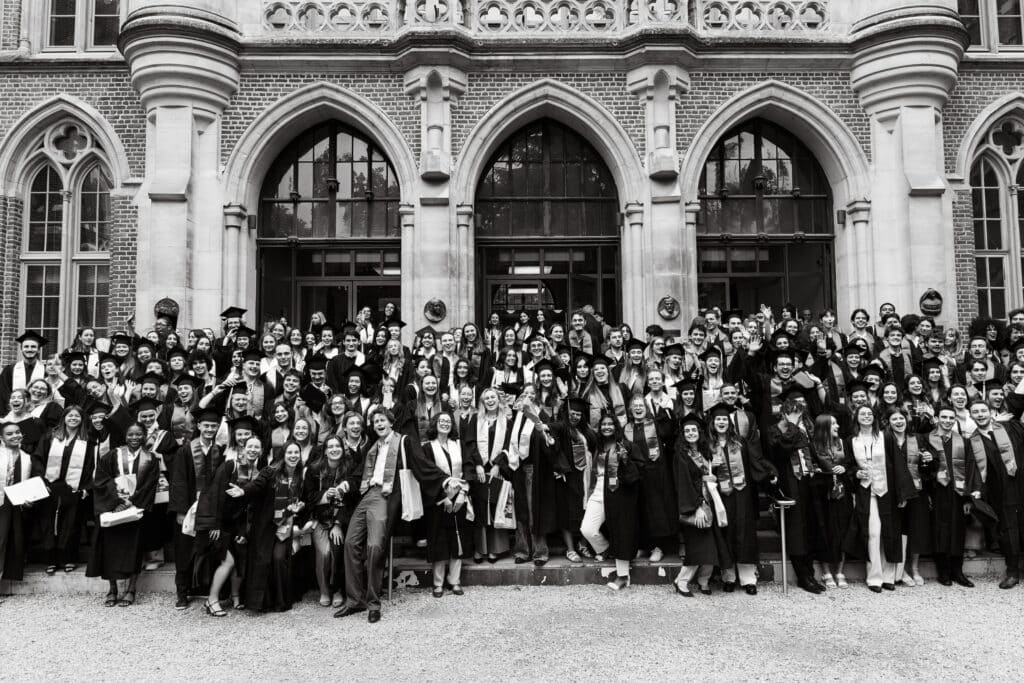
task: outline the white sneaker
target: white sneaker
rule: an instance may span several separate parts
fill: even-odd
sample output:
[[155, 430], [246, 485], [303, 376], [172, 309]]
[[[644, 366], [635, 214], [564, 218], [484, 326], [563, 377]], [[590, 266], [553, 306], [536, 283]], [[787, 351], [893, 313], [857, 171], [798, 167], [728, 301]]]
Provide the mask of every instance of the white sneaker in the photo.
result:
[[655, 547], [650, 554], [650, 562], [656, 563], [662, 561], [664, 556], [663, 551], [659, 547]]

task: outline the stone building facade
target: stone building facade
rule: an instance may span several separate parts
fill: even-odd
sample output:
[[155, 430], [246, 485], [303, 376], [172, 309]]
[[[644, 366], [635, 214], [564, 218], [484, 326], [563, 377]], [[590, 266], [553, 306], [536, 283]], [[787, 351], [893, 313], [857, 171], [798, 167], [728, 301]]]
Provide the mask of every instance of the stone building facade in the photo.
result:
[[701, 305], [834, 307], [844, 321], [858, 305], [873, 311], [885, 300], [912, 312], [928, 287], [945, 296], [940, 322], [962, 326], [978, 313], [999, 316], [1024, 303], [1024, 204], [1017, 196], [1024, 146], [1024, 63], [1020, 52], [1022, 16], [991, 1], [813, 0], [312, 0], [1, 0], [0, 5], [0, 281], [3, 285], [0, 343], [6, 360], [21, 327], [41, 328], [65, 347], [81, 325], [109, 333], [135, 315], [139, 330], [152, 325], [154, 301], [167, 296], [179, 302], [182, 327], [214, 326], [226, 305], [243, 305], [251, 325], [282, 316], [298, 321], [319, 309], [340, 320], [393, 300], [413, 330], [428, 322], [442, 328], [524, 306], [560, 312], [588, 302], [636, 328], [655, 321], [677, 331]]

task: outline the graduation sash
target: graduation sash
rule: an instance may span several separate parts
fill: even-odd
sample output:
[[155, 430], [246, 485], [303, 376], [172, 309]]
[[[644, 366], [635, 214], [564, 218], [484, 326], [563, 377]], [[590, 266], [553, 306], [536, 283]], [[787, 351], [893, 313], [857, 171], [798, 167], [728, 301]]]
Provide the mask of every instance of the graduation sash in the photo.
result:
[[249, 399], [249, 415], [254, 416], [262, 415], [265, 399], [265, 388], [262, 382], [258, 380], [248, 383], [247, 392]]
[[516, 411], [512, 427], [510, 446], [508, 452], [510, 469], [517, 470], [521, 462], [528, 459], [530, 455], [530, 446], [532, 434], [536, 425], [536, 418], [531, 415], [524, 410]]
[[952, 474], [955, 491], [962, 494], [965, 490], [966, 478], [966, 452], [964, 439], [956, 433], [951, 433], [950, 437], [951, 455], [950, 462], [947, 463], [944, 442], [936, 430], [929, 434], [928, 439], [929, 444], [935, 452], [938, 462], [936, 478], [939, 484], [945, 487], [949, 485], [950, 479], [950, 469], [952, 469]]
[[[659, 441], [654, 420], [648, 417], [643, 421], [643, 434], [648, 453], [649, 461], [656, 462], [661, 456]], [[635, 437], [635, 421], [628, 421], [624, 428], [625, 436], [632, 442], [637, 443]]]
[[[87, 445], [83, 439], [75, 438], [72, 443], [72, 450], [64, 480], [73, 492], [77, 492], [83, 472]], [[46, 463], [45, 476], [47, 481], [54, 482], [60, 479], [65, 449], [67, 445], [66, 441], [54, 438], [51, 441]]]
[[721, 459], [723, 465], [717, 469], [717, 475], [719, 486], [723, 494], [730, 495], [734, 490], [739, 491], [746, 489], [745, 469], [742, 457], [742, 448], [740, 444], [730, 440], [724, 449], [716, 443], [716, 459]]
[[[387, 444], [388, 449], [384, 456], [386, 458], [382, 484], [382, 495], [387, 496], [393, 491], [395, 475], [400, 450], [404, 451], [402, 435], [393, 431]], [[369, 490], [376, 466], [377, 458], [381, 457], [383, 442], [379, 441], [371, 451], [375, 455], [364, 460], [364, 469], [360, 485], [360, 493], [364, 494]]]
[[[30, 478], [31, 472], [31, 457], [23, 451], [9, 449], [5, 447], [0, 447], [0, 507], [4, 504], [6, 499], [4, 491], [5, 487], [13, 484], [19, 481], [23, 482]], [[17, 476], [20, 464], [20, 478]]]
[[213, 462], [219, 457], [219, 448], [215, 443], [211, 445], [208, 459], [203, 452], [201, 439], [195, 439], [190, 444], [192, 458], [196, 480], [196, 484], [197, 500], [199, 494], [206, 488], [209, 476], [212, 474], [212, 469], [220, 462]]
[[888, 491], [888, 486], [884, 458], [884, 448], [880, 448], [882, 441], [881, 437], [875, 437], [866, 442], [863, 437], [857, 436], [852, 439], [853, 455], [859, 468], [868, 472], [870, 476], [869, 480], [860, 482], [861, 486], [871, 489], [872, 494], [879, 497], [886, 495]]
[[[605, 482], [609, 490], [614, 492], [619, 488], [618, 471], [620, 459], [625, 455], [625, 450], [621, 444], [616, 443], [610, 448], [606, 448], [598, 452], [599, 462], [603, 461], [605, 466], [604, 471]], [[599, 468], [593, 468], [591, 474], [591, 491], [596, 486], [597, 472]]]
[[462, 460], [461, 447], [457, 440], [448, 440], [447, 457], [445, 451], [437, 440], [430, 442], [431, 450], [436, 465], [450, 477], [455, 477], [461, 479], [463, 461]]
[[[590, 415], [590, 424], [597, 426], [603, 412], [611, 407], [614, 415], [620, 426], [625, 426], [627, 419], [626, 405], [621, 391], [617, 384], [609, 382], [609, 397], [605, 397], [604, 392], [600, 391], [599, 386], [595, 383], [595, 390], [590, 392], [585, 398], [591, 403]], [[607, 398], [611, 398], [611, 406]]]
[[740, 409], [736, 409], [731, 416], [737, 434], [741, 439], [747, 439], [751, 432], [751, 424], [749, 414], [744, 410]]
[[916, 437], [908, 434], [905, 441], [906, 447], [906, 461], [916, 490], [920, 491], [922, 487], [920, 472], [920, 457], [921, 455], [918, 441]]
[[489, 443], [489, 427], [486, 417], [482, 414], [477, 414], [476, 439], [479, 454], [485, 466], [490, 464], [493, 460], [499, 456], [502, 451], [502, 447], [505, 441], [505, 436], [507, 425], [505, 420], [499, 416], [495, 421], [495, 433], [493, 444]]
[[[989, 426], [995, 443], [1008, 476], [1015, 477], [1017, 468], [1013, 446], [1004, 428], [997, 423], [991, 422]], [[980, 462], [979, 453], [983, 458], [986, 452], [983, 441], [983, 437], [979, 428], [970, 438], [975, 455]], [[982, 471], [982, 482], [986, 480], [987, 468]]]
[[901, 378], [894, 375], [893, 362], [895, 356], [890, 348], [886, 348], [879, 354], [879, 358], [883, 363], [893, 379], [895, 381], [905, 380], [909, 375], [913, 373], [913, 368], [910, 354], [905, 348], [898, 354], [903, 363], [903, 375]]
[[38, 379], [44, 379], [44, 370], [43, 363], [38, 360], [33, 365], [32, 373], [30, 377], [26, 377], [25, 365], [24, 361], [19, 361], [14, 364], [12, 371], [12, 390], [22, 389], [26, 388], [28, 384]]
[[841, 405], [845, 405], [847, 400], [846, 393], [846, 376], [842, 369], [834, 362], [829, 361], [828, 365], [836, 388], [836, 400]]
[[713, 506], [715, 518], [719, 527], [726, 527], [728, 523], [727, 513], [719, 492], [719, 479], [715, 472], [716, 467], [720, 468], [724, 463], [724, 457], [720, 451], [712, 453], [712, 460], [707, 460], [694, 448], [690, 453], [690, 457], [702, 473], [702, 495], [705, 502]]

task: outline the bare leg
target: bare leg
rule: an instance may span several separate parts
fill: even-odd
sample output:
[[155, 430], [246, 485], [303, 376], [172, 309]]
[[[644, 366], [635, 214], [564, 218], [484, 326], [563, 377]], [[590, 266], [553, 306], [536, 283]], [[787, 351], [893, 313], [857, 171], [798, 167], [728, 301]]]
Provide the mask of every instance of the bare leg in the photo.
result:
[[215, 604], [219, 609], [219, 596], [224, 585], [232, 574], [234, 567], [234, 559], [230, 551], [228, 551], [223, 562], [219, 566], [214, 573], [210, 586], [210, 592], [208, 598], [208, 602], [212, 608]]

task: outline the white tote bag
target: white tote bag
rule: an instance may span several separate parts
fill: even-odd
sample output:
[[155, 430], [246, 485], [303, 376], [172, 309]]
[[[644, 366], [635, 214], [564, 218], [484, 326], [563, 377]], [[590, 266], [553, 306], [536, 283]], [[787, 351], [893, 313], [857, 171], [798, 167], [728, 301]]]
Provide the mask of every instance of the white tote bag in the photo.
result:
[[403, 440], [400, 446], [400, 452], [403, 468], [398, 472], [401, 489], [402, 519], [407, 522], [422, 518], [424, 513], [421, 489], [418, 481], [410, 470], [408, 469]]

